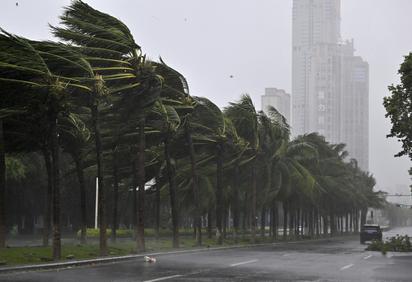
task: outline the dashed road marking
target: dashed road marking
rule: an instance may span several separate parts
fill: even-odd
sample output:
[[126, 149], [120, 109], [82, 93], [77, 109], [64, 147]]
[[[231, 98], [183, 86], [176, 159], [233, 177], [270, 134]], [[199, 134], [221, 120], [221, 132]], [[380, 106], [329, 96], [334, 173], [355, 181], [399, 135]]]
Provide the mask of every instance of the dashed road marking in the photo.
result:
[[340, 267], [340, 271], [342, 271], [350, 268], [354, 266], [354, 264], [349, 264], [345, 266], [344, 265], [341, 269]]
[[372, 255], [369, 255], [365, 257], [362, 259], [366, 260], [372, 257]]
[[154, 279], [150, 280], [146, 280], [143, 282], [153, 282], [166, 280], [180, 277], [185, 276], [183, 275], [170, 275], [172, 276], [167, 276]]
[[251, 260], [237, 263], [231, 264], [230, 263], [230, 267], [235, 267], [241, 265], [253, 263], [258, 261], [258, 259], [253, 259], [255, 260]]

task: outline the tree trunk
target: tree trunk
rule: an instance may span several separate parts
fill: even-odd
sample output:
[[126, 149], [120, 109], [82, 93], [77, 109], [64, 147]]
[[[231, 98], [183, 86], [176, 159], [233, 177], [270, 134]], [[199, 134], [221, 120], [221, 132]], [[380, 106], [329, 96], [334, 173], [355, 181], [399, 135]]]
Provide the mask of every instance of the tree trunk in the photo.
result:
[[361, 211], [361, 227], [366, 224], [367, 216], [367, 208], [362, 208]]
[[107, 245], [107, 230], [106, 215], [105, 211], [106, 207], [106, 200], [104, 184], [104, 174], [102, 150], [102, 144], [100, 128], [100, 121], [98, 107], [98, 102], [96, 98], [91, 108], [92, 121], [95, 138], [96, 159], [97, 165], [98, 189], [99, 189], [98, 198], [98, 209], [99, 231], [99, 247], [101, 256], [106, 256], [108, 252]]
[[146, 181], [145, 166], [145, 154], [146, 144], [145, 127], [146, 121], [144, 115], [141, 115], [139, 122], [139, 144], [138, 167], [138, 180], [139, 184], [138, 199], [138, 230], [136, 238], [137, 242], [137, 250], [141, 252], [145, 251], [144, 223], [145, 213], [144, 214], [145, 202], [145, 185]]
[[47, 173], [47, 187], [45, 204], [43, 234], [43, 246], [46, 246], [45, 247], [49, 245], [49, 241], [51, 226], [52, 198], [53, 200], [53, 176], [51, 160], [51, 156], [50, 152], [48, 148], [44, 148], [46, 149], [43, 149], [43, 156], [45, 161], [45, 165]]
[[220, 144], [218, 144], [216, 150], [216, 232], [217, 242], [219, 245], [222, 244], [222, 222], [223, 202], [223, 198], [222, 200], [223, 194], [223, 158], [223, 150]]
[[283, 239], [286, 239], [287, 237], [287, 216], [288, 212], [287, 207], [287, 203], [285, 202], [283, 202]]
[[227, 233], [226, 231], [227, 227], [228, 213], [228, 209], [226, 206], [223, 210], [222, 230], [222, 238], [225, 239], [226, 239], [226, 235]]
[[209, 209], [207, 215], [207, 220], [208, 224], [207, 227], [208, 239], [211, 239], [212, 237], [212, 228], [213, 230], [212, 221], [212, 207], [209, 207]]
[[[136, 241], [136, 246], [138, 250], [139, 248], [139, 244], [137, 240], [138, 236], [138, 224], [139, 226], [138, 217], [138, 205], [137, 200], [138, 202], [138, 195], [137, 197], [138, 190], [137, 190], [139, 185], [138, 182], [138, 177], [137, 173], [136, 164], [137, 160], [133, 158], [132, 163], [132, 197], [133, 201], [132, 212], [132, 221], [134, 233], [134, 238]], [[135, 150], [132, 150], [133, 154], [137, 154]]]
[[252, 197], [251, 224], [251, 239], [252, 244], [256, 243], [256, 218], [257, 192], [257, 166], [256, 159], [252, 161]]
[[60, 214], [60, 181], [59, 158], [59, 149], [57, 127], [57, 114], [53, 112], [50, 116], [50, 130], [52, 163], [53, 185], [53, 260], [60, 260], [61, 256], [61, 237]]
[[113, 213], [112, 232], [111, 236], [113, 242], [116, 242], [117, 238], [118, 220], [118, 195], [119, 185], [118, 166], [117, 153], [113, 151]]
[[260, 234], [263, 239], [265, 236], [266, 220], [266, 208], [264, 207], [262, 207], [261, 212], [261, 220], [260, 233], [262, 234]]
[[345, 217], [345, 233], [349, 233], [349, 213], [346, 212]]
[[324, 236], [327, 236], [329, 232], [329, 222], [328, 217], [327, 215], [323, 215], [323, 230]]
[[239, 230], [240, 218], [239, 197], [239, 189], [240, 185], [239, 182], [239, 178], [240, 172], [239, 165], [236, 161], [235, 166], [234, 180], [233, 195], [233, 216], [234, 238], [236, 243], [238, 242]]
[[5, 207], [6, 199], [5, 201], [6, 193], [6, 176], [5, 153], [5, 148], [3, 128], [3, 121], [4, 120], [0, 119], [0, 248], [4, 248], [6, 245], [6, 211]]
[[176, 199], [176, 186], [174, 174], [174, 168], [172, 167], [170, 154], [169, 149], [169, 141], [167, 137], [164, 142], [164, 146], [166, 163], [167, 175], [168, 175], [169, 187], [171, 206], [172, 219], [173, 231], [173, 247], [175, 248], [179, 248], [179, 232], [178, 213], [178, 209]]
[[[266, 166], [266, 184], [265, 191], [264, 195], [265, 195], [269, 192], [271, 188], [272, 178], [272, 163], [270, 160], [269, 162]], [[266, 207], [263, 205], [266, 203], [263, 203], [261, 213], [261, 237], [265, 237], [266, 215]]]
[[87, 217], [86, 214], [86, 192], [83, 167], [83, 162], [80, 156], [74, 156], [74, 161], [76, 166], [76, 170], [79, 183], [80, 193], [80, 200], [81, 222], [81, 233], [80, 240], [81, 244], [85, 244], [86, 242]]
[[194, 214], [194, 222], [196, 238], [196, 243], [199, 247], [202, 243], [201, 222], [201, 216], [200, 203], [199, 194], [198, 181], [196, 163], [195, 152], [191, 132], [189, 122], [189, 118], [186, 119], [185, 128], [186, 140], [188, 144], [191, 167], [192, 188], [194, 199], [194, 205], [195, 209]]
[[155, 223], [155, 235], [156, 239], [159, 239], [160, 235], [160, 182], [159, 177], [156, 178], [155, 203], [155, 209], [156, 207], [155, 214], [155, 218], [156, 216]]

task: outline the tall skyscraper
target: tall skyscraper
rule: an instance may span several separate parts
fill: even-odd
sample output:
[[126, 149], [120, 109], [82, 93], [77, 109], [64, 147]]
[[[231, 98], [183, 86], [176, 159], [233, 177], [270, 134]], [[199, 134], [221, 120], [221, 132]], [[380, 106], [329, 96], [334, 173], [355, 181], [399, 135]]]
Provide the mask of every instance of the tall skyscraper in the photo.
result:
[[356, 158], [363, 169], [368, 170], [368, 65], [359, 57], [354, 56], [353, 41], [344, 43], [341, 39], [340, 28], [341, 19], [340, 14], [341, 0], [293, 0], [292, 77], [292, 132], [295, 136], [306, 133], [317, 132], [323, 135], [330, 143], [346, 143], [351, 158]]
[[368, 169], [369, 153], [369, 89], [369, 65], [360, 57], [354, 55], [353, 40], [345, 42], [341, 47], [342, 55], [341, 111], [340, 141], [347, 144], [347, 149], [351, 157], [356, 158], [360, 167], [366, 170]]
[[291, 119], [290, 111], [291, 113], [290, 107], [291, 109], [291, 99], [290, 94], [286, 93], [284, 90], [275, 88], [266, 88], [265, 91], [265, 95], [261, 95], [261, 101], [262, 109], [266, 114], [267, 112], [268, 106], [272, 106], [276, 108], [286, 119], [289, 124]]

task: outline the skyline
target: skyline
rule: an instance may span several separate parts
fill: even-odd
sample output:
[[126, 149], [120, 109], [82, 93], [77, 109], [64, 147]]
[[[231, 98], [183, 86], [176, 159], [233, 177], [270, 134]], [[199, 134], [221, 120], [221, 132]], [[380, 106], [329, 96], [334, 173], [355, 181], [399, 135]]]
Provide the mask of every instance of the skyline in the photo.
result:
[[347, 160], [356, 159], [359, 167], [367, 172], [369, 168], [369, 65], [359, 55], [354, 53], [354, 40], [347, 40], [343, 39], [340, 32], [341, 22], [341, 0], [293, 0], [292, 66], [292, 137], [313, 132], [317, 132], [325, 137], [328, 142], [335, 144], [344, 143], [349, 154]]
[[[99, 1], [84, 1], [102, 10], [109, 12], [118, 17], [130, 26], [137, 40], [149, 57], [155, 59], [160, 55], [169, 64], [177, 69], [187, 77], [193, 95], [206, 96], [222, 107], [230, 101], [238, 99], [241, 93], [249, 93], [253, 97], [256, 107], [260, 107], [260, 97], [266, 87], [276, 87], [291, 92], [291, 35], [292, 1], [262, 1], [257, 5], [252, 1], [209, 1], [205, 4], [193, 3], [189, 1], [176, 1], [172, 4], [162, 1], [137, 1], [133, 2], [123, 0], [115, 2]], [[342, 38], [355, 38], [357, 51], [370, 65], [370, 170], [376, 176], [379, 189], [399, 184], [410, 185], [408, 170], [411, 161], [392, 157], [401, 148], [397, 140], [384, 138], [390, 129], [390, 123], [384, 117], [382, 102], [383, 96], [388, 95], [387, 86], [398, 81], [397, 71], [404, 55], [412, 50], [412, 39], [400, 35], [403, 27], [410, 25], [412, 21], [407, 13], [412, 7], [412, 3], [406, 0], [386, 1], [367, 0], [363, 1], [348, 0], [342, 3]], [[62, 7], [71, 1], [19, 1], [19, 6], [15, 7], [15, 1], [2, 1], [0, 12], [0, 26], [8, 31], [35, 39], [51, 39], [47, 23], [57, 24], [56, 15], [60, 14]], [[149, 11], [148, 13], [132, 12], [141, 10]], [[385, 21], [382, 21], [382, 14], [386, 14]], [[32, 13], [40, 9], [42, 13]], [[369, 14], [365, 18], [366, 10]]]

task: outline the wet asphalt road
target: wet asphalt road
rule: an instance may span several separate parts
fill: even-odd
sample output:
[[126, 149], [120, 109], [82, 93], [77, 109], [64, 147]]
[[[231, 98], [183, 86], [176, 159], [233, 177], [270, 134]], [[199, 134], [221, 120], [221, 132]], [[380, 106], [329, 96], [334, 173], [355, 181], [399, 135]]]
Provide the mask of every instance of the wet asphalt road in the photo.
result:
[[[313, 242], [285, 243], [249, 248], [231, 249], [159, 256], [156, 263], [146, 263], [141, 259], [125, 262], [60, 270], [0, 275], [0, 281], [62, 281], [117, 281], [121, 282], [132, 281], [291, 281], [412, 281], [412, 253], [389, 253], [385, 256], [377, 252], [364, 251], [366, 245], [360, 245], [357, 237], [352, 237]], [[393, 230], [384, 236], [399, 234], [411, 233], [412, 228]]]

